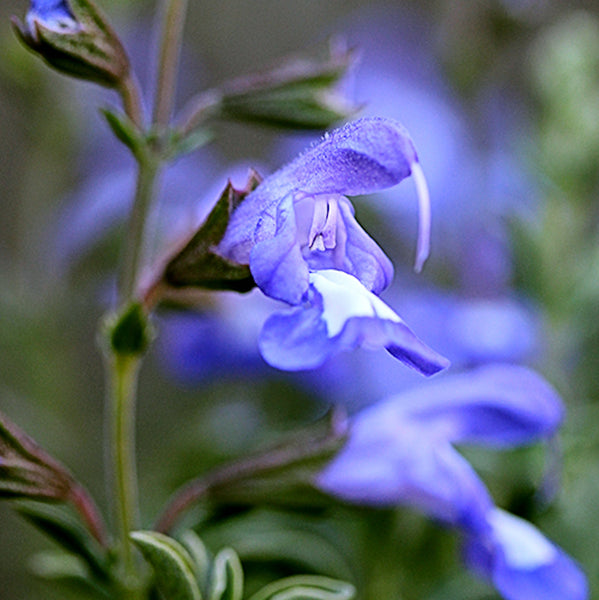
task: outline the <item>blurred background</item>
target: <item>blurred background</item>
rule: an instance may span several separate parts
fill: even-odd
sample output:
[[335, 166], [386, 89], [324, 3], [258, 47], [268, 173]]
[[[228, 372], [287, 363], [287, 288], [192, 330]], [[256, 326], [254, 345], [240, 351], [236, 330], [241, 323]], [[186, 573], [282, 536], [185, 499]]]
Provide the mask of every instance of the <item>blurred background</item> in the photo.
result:
[[[557, 448], [497, 452], [464, 449], [502, 507], [528, 519], [582, 564], [595, 595], [599, 590], [597, 495], [599, 491], [599, 202], [599, 4], [537, 0], [369, 2], [356, 0], [277, 2], [269, 0], [190, 1], [178, 96], [179, 107], [194, 93], [246, 72], [258, 70], [289, 54], [323, 55], [331, 39], [357, 49], [360, 58], [343, 83], [343, 92], [362, 107], [360, 114], [376, 114], [401, 120], [412, 134], [431, 188], [434, 225], [431, 257], [422, 275], [412, 273], [416, 228], [415, 193], [410, 181], [375, 197], [355, 200], [358, 218], [396, 264], [395, 284], [384, 297], [429, 345], [450, 357], [455, 370], [499, 359], [529, 365], [544, 374], [563, 396], [569, 414]], [[110, 300], [122, 220], [130, 201], [134, 169], [126, 151], [109, 133], [98, 108], [117, 104], [113, 94], [53, 73], [20, 45], [10, 28], [10, 15], [24, 16], [29, 4], [23, 0], [3, 0], [0, 11], [0, 409], [63, 462], [89, 487], [105, 510], [103, 459], [104, 382], [96, 331]], [[201, 315], [161, 314], [157, 320], [158, 339], [142, 371], [138, 419], [139, 468], [143, 521], [148, 526], [172, 490], [189, 477], [321, 416], [332, 402], [345, 403], [351, 411], [420, 382], [421, 378], [377, 352], [339, 356], [314, 373], [284, 374], [266, 366], [257, 352], [256, 336], [269, 309], [258, 295], [224, 294]], [[495, 598], [495, 592], [464, 571], [454, 536], [409, 510], [372, 512], [364, 526], [350, 511], [324, 515], [250, 509], [201, 532], [210, 545], [236, 544], [256, 578], [324, 567], [334, 574], [381, 571], [372, 578], [368, 597], [444, 600]], [[250, 164], [266, 175], [319, 137], [237, 124], [220, 124], [213, 144], [177, 162], [165, 176], [161, 202], [153, 221], [158, 232], [151, 252], [157, 257], [167, 241], [196, 224], [231, 174], [240, 185]], [[65, 598], [64, 593], [28, 575], [35, 552], [53, 546], [2, 503], [0, 507], [0, 599]], [[145, 89], [152, 90], [155, 2], [106, 0], [101, 3], [127, 47]], [[249, 535], [266, 537], [273, 528], [287, 533], [278, 542], [287, 554], [274, 565], [260, 562], [269, 552], [242, 545]], [[368, 548], [380, 545], [384, 531], [387, 563], [367, 565]], [[290, 549], [301, 534], [303, 552]]]

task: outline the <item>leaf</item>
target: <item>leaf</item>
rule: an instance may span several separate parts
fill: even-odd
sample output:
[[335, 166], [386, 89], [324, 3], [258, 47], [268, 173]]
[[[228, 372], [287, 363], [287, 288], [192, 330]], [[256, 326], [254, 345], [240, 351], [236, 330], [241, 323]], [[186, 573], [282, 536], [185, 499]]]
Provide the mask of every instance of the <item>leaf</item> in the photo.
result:
[[252, 596], [249, 600], [351, 600], [355, 595], [356, 589], [349, 583], [317, 575], [301, 575], [286, 578], [276, 581], [264, 587]]
[[209, 600], [241, 600], [243, 593], [243, 569], [237, 554], [232, 548], [225, 548], [218, 553], [214, 560], [211, 576], [210, 587]]
[[58, 581], [69, 586], [80, 594], [84, 593], [87, 598], [91, 592], [94, 598], [112, 598], [110, 592], [103, 589], [94, 583], [89, 576], [89, 572], [85, 564], [80, 557], [65, 553], [48, 551], [35, 554], [30, 561], [29, 566], [34, 575], [45, 580]]
[[206, 547], [200, 537], [192, 530], [186, 530], [180, 536], [180, 541], [189, 553], [196, 568], [196, 575], [201, 591], [207, 592], [210, 579], [211, 563], [210, 555]]
[[108, 108], [99, 109], [106, 119], [111, 129], [117, 138], [132, 151], [133, 154], [137, 156], [145, 146], [146, 142], [143, 134], [129, 118], [125, 114], [121, 114]]
[[16, 507], [18, 513], [58, 543], [64, 549], [80, 557], [87, 565], [91, 573], [100, 580], [108, 579], [108, 567], [106, 554], [89, 533], [73, 516], [57, 506], [45, 504], [23, 503]]
[[196, 580], [193, 560], [185, 548], [177, 541], [163, 534], [150, 531], [139, 531], [129, 534], [133, 541], [153, 568], [157, 587], [167, 600], [201, 600], [202, 596]]
[[214, 137], [213, 133], [206, 128], [198, 128], [185, 135], [181, 135], [178, 131], [173, 131], [167, 145], [166, 157], [173, 159], [192, 152], [202, 147], [212, 141]]

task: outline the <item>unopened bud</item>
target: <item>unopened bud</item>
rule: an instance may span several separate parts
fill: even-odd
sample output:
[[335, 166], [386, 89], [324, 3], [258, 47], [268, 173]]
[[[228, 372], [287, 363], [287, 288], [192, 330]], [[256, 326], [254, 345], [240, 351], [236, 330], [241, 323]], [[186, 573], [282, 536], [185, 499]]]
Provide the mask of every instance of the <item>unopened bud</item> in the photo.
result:
[[351, 103], [339, 89], [339, 83], [353, 62], [354, 54], [345, 50], [332, 49], [329, 56], [321, 60], [293, 59], [286, 62], [268, 71], [236, 79], [224, 85], [221, 89], [222, 94], [220, 107], [222, 116], [233, 120], [250, 121], [286, 127], [306, 129], [324, 129], [339, 121], [346, 119], [356, 111], [356, 106]]
[[108, 22], [95, 5], [88, 0], [32, 0], [24, 24], [14, 17], [12, 21], [15, 31], [25, 45], [40, 56], [52, 67], [68, 75], [93, 81], [108, 87], [116, 87], [128, 76], [130, 67], [128, 58], [120, 41]]

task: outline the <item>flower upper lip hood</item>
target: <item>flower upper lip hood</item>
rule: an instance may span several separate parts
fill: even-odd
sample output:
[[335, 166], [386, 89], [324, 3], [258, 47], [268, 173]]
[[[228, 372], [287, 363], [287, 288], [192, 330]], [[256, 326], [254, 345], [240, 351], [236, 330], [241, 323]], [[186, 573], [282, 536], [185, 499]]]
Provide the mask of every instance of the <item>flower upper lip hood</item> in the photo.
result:
[[393, 273], [392, 265], [383, 252], [356, 222], [351, 205], [344, 195], [366, 194], [394, 186], [412, 174], [417, 185], [421, 214], [417, 267], [421, 266], [427, 256], [430, 217], [428, 193], [412, 140], [402, 124], [389, 119], [372, 117], [360, 119], [332, 132], [290, 164], [268, 177], [245, 199], [232, 216], [224, 236], [217, 249], [218, 253], [228, 259], [241, 264], [249, 264], [256, 283], [267, 295], [297, 305], [309, 286], [308, 275], [310, 270], [331, 268], [345, 271], [355, 276], [371, 291], [378, 293], [390, 283]]

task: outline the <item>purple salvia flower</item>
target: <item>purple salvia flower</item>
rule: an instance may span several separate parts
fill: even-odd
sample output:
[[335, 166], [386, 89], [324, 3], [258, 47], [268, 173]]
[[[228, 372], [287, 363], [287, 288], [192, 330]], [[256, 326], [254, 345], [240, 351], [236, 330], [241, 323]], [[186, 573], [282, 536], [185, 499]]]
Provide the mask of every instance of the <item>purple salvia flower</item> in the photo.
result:
[[417, 186], [421, 217], [416, 264], [416, 270], [421, 268], [428, 254], [430, 227], [430, 215], [428, 191], [412, 140], [403, 126], [392, 120], [380, 118], [364, 118], [348, 124], [326, 135], [323, 140], [291, 163], [266, 179], [244, 201], [233, 215], [217, 251], [226, 258], [241, 264], [249, 264], [254, 280], [266, 295], [297, 306], [310, 286], [309, 272], [314, 270], [335, 269], [354, 275], [369, 291], [378, 294], [390, 283], [393, 273], [391, 262], [377, 245], [356, 222], [352, 205], [345, 196], [366, 194], [394, 186], [412, 174]]
[[467, 565], [476, 573], [492, 582], [498, 591], [508, 600], [585, 600], [588, 596], [588, 586], [586, 578], [578, 565], [557, 546], [544, 537], [532, 524], [494, 507], [487, 516], [489, 528], [485, 533], [471, 536], [466, 540], [465, 557]]
[[[456, 525], [464, 525], [474, 515], [486, 515], [490, 502], [486, 489], [472, 469], [453, 447], [452, 443], [472, 443], [500, 447], [510, 447], [532, 442], [553, 435], [562, 421], [563, 409], [559, 397], [544, 380], [526, 368], [506, 365], [489, 365], [464, 374], [449, 376], [425, 387], [407, 391], [365, 409], [354, 418], [347, 444], [319, 476], [318, 485], [329, 492], [351, 501], [376, 505], [407, 504], [423, 507], [432, 516]], [[389, 479], [378, 481], [372, 474], [378, 472], [389, 474]]]
[[510, 447], [530, 443], [552, 436], [560, 425], [564, 408], [558, 395], [541, 377], [524, 367], [497, 364], [480, 368], [470, 373], [446, 377], [426, 387], [406, 392], [363, 410], [354, 417], [347, 444], [317, 478], [316, 483], [322, 490], [350, 502], [375, 506], [410, 505], [449, 525], [457, 527], [466, 535], [466, 562], [474, 571], [491, 580], [507, 600], [582, 600], [587, 597], [585, 577], [576, 564], [531, 525], [496, 508], [484, 484], [469, 464], [453, 447], [452, 443], [473, 443], [499, 447]]
[[426, 375], [431, 375], [448, 366], [449, 362], [422, 342], [407, 326], [399, 316], [377, 296], [371, 292], [353, 275], [332, 269], [309, 272], [309, 288], [301, 305], [286, 312], [276, 313], [267, 320], [261, 332], [259, 342], [262, 355], [270, 365], [287, 370], [298, 370], [318, 367], [333, 354], [341, 350], [349, 350], [360, 346], [368, 349], [385, 348], [399, 360]]

